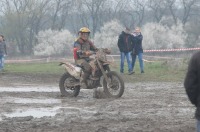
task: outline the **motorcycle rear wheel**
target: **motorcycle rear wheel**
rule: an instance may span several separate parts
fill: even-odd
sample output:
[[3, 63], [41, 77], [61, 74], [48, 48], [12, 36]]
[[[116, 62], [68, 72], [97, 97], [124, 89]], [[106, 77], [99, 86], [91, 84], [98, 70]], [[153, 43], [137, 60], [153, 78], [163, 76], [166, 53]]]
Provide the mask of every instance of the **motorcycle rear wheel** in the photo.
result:
[[71, 87], [72, 86], [68, 87], [67, 85], [69, 82], [69, 80], [71, 84], [71, 81], [77, 82], [75, 81], [77, 80], [68, 73], [64, 73], [61, 77], [59, 82], [59, 86], [60, 90], [62, 96], [67, 97], [74, 97], [78, 96], [78, 95], [80, 91], [80, 85]]
[[120, 75], [116, 72], [115, 71], [111, 71], [107, 73], [108, 78], [111, 82], [111, 83], [110, 87], [108, 83], [107, 85], [107, 82], [104, 77], [103, 82], [104, 93], [105, 93], [107, 97], [114, 98], [119, 98], [123, 95], [125, 86], [124, 87], [124, 82]]

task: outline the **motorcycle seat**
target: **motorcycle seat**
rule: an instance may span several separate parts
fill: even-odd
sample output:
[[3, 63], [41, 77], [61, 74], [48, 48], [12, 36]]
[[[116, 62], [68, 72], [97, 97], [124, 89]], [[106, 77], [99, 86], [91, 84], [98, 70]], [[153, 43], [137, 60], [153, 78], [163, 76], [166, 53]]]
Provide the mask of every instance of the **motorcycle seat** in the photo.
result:
[[70, 63], [76, 66], [81, 68], [82, 66], [81, 65], [74, 63]]

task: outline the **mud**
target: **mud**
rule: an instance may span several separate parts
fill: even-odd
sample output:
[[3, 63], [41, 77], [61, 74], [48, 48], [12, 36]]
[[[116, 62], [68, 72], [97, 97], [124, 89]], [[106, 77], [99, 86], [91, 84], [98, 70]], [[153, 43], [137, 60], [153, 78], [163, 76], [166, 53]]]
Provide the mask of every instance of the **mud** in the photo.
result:
[[175, 83], [167, 82], [151, 82], [129, 83], [125, 83], [126, 87], [124, 95], [118, 99], [99, 98], [101, 99], [93, 98], [93, 90], [88, 90], [82, 89], [78, 97], [72, 98], [61, 97], [58, 86], [58, 82], [59, 76], [48, 75], [48, 77], [35, 75], [4, 74], [0, 74], [0, 119], [0, 132], [77, 132], [180, 132], [190, 132], [195, 131], [195, 122], [194, 113], [195, 109], [188, 100], [182, 82]]

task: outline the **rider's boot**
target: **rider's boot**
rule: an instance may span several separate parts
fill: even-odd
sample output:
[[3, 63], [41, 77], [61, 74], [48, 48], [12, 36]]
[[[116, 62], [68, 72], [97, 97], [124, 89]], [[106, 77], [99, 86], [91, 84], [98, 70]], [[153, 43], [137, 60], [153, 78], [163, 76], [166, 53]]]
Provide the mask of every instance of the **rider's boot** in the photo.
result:
[[93, 98], [98, 98], [97, 89], [98, 88], [93, 88]]
[[82, 73], [84, 74], [82, 75], [80, 80], [80, 84], [82, 88], [87, 89], [88, 88], [87, 81], [86, 81], [90, 74], [85, 72], [86, 73]]
[[100, 82], [100, 78], [97, 82], [97, 87], [102, 87], [101, 83]]

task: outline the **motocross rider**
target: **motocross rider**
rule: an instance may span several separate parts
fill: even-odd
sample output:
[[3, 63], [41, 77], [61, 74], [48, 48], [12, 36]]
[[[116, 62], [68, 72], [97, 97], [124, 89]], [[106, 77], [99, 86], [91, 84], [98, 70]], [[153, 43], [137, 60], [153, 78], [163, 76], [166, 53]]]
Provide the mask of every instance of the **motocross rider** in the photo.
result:
[[86, 81], [90, 74], [91, 74], [92, 70], [91, 66], [89, 65], [89, 61], [92, 60], [88, 57], [92, 55], [94, 51], [97, 51], [97, 49], [94, 45], [89, 39], [90, 31], [87, 27], [82, 27], [79, 31], [79, 38], [75, 41], [74, 45], [74, 49], [73, 50], [75, 62], [76, 64], [81, 66], [83, 68], [83, 72], [84, 72], [81, 77], [80, 81], [81, 87], [86, 88], [87, 88], [88, 84], [87, 86], [87, 81]]

